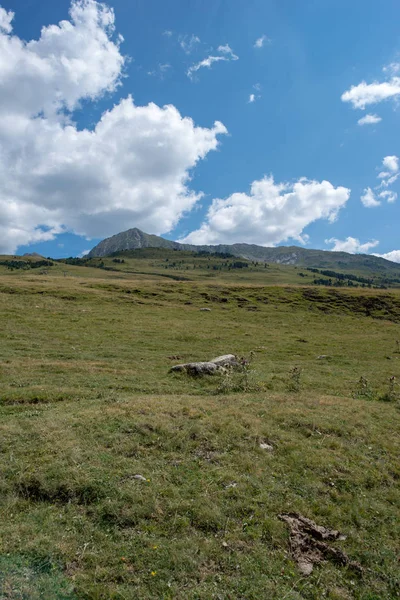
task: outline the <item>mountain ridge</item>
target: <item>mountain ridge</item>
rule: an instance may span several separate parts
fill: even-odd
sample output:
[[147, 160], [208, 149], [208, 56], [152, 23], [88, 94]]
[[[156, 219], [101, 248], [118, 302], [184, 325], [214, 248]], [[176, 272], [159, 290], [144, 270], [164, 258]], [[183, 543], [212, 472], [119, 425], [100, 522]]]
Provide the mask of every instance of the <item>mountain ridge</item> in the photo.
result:
[[197, 245], [181, 243], [169, 240], [156, 235], [146, 233], [137, 228], [133, 228], [102, 240], [88, 253], [87, 258], [102, 257], [128, 250], [134, 250], [142, 248], [163, 248], [177, 250], [214, 253], [226, 253], [252, 261], [269, 262], [285, 265], [295, 265], [307, 267], [325, 268], [354, 269], [371, 272], [396, 271], [400, 276], [400, 265], [380, 257], [364, 254], [351, 254], [344, 252], [337, 252], [326, 250], [309, 249], [297, 246], [289, 246], [267, 247], [244, 243], [209, 245]]

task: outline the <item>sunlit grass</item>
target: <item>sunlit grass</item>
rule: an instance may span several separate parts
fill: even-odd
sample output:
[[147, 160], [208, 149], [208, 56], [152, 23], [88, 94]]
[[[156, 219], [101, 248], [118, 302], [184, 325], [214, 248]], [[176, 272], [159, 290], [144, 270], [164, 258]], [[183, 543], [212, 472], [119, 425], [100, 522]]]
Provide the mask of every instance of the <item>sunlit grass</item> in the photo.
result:
[[[300, 287], [263, 287], [256, 281], [183, 282], [108, 272], [82, 267], [65, 267], [67, 275], [57, 269], [45, 275], [27, 272], [3, 274], [0, 278], [1, 339], [0, 344], [1, 479], [0, 484], [0, 598], [139, 598], [347, 599], [379, 600], [398, 597], [399, 486], [400, 414], [396, 392], [387, 403], [381, 400], [390, 389], [390, 378], [399, 375], [400, 297], [389, 291], [308, 289]], [[348, 536], [339, 546], [364, 567], [363, 576], [329, 562], [317, 567], [309, 578], [303, 578], [290, 558], [287, 529], [277, 516], [283, 511], [297, 511]], [[197, 380], [169, 373], [170, 366], [178, 362], [207, 359], [229, 352], [253, 358], [247, 379], [226, 380], [226, 375]], [[359, 377], [366, 378], [371, 394], [360, 394]], [[273, 452], [260, 448], [261, 443], [272, 445]], [[300, 373], [293, 386], [293, 368]]]

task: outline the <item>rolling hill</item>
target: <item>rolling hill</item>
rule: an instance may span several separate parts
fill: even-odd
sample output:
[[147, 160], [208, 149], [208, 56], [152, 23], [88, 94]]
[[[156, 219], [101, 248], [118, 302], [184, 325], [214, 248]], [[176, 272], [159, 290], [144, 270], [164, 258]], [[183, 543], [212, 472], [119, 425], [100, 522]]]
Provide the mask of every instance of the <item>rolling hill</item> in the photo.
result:
[[266, 247], [243, 243], [228, 245], [199, 245], [183, 244], [154, 235], [147, 234], [136, 228], [133, 228], [115, 235], [102, 241], [89, 252], [88, 258], [102, 257], [123, 251], [145, 248], [162, 248], [174, 250], [228, 254], [252, 261], [275, 263], [285, 265], [294, 265], [304, 267], [313, 267], [321, 269], [331, 269], [343, 272], [354, 272], [366, 274], [375, 273], [386, 274], [392, 277], [400, 277], [400, 265], [384, 259], [370, 255], [308, 249], [296, 246]]

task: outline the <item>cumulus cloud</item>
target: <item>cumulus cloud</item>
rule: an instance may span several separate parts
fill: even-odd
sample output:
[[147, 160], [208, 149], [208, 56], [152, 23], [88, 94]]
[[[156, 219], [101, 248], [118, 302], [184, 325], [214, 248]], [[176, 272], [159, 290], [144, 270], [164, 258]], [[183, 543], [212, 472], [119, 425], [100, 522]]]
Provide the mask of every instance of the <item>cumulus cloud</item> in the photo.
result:
[[255, 95], [256, 94], [251, 93], [253, 94], [250, 94], [249, 98], [248, 103], [254, 103], [256, 98]]
[[3, 31], [0, 35], [0, 74], [2, 90], [0, 101], [1, 110], [33, 117], [42, 114], [47, 117], [53, 116], [62, 109], [74, 110], [82, 99], [96, 99], [105, 93], [114, 91], [119, 84], [125, 59], [120, 53], [119, 40], [112, 38], [114, 27], [114, 13], [111, 9], [92, 0], [76, 1], [71, 4], [70, 13], [71, 20], [43, 28], [39, 40], [33, 40], [27, 43]]
[[265, 43], [269, 41], [266, 35], [265, 34], [255, 40], [254, 47], [257, 48], [262, 48], [265, 44]]
[[394, 250], [387, 253], [381, 254], [372, 254], [375, 256], [380, 257], [393, 262], [400, 263], [400, 250]]
[[220, 45], [217, 49], [219, 54], [214, 56], [210, 55], [206, 58], [190, 67], [187, 72], [187, 76], [191, 79], [193, 79], [194, 74], [202, 68], [210, 68], [215, 63], [223, 61], [227, 62], [231, 61], [235, 61], [239, 59], [239, 58], [232, 50], [228, 44], [224, 45]]
[[269, 176], [252, 183], [249, 194], [243, 193], [235, 193], [225, 199], [215, 199], [210, 206], [205, 221], [198, 230], [191, 233], [182, 241], [198, 244], [231, 243], [245, 241], [269, 247], [292, 238], [303, 243], [305, 238], [303, 231], [310, 223], [320, 219], [326, 219], [333, 223], [340, 209], [344, 207], [350, 195], [350, 190], [343, 187], [335, 187], [328, 181], [317, 182], [303, 178], [293, 184], [285, 183], [275, 183], [273, 177]]
[[359, 239], [352, 237], [348, 237], [344, 240], [340, 240], [335, 238], [325, 240], [325, 244], [334, 244], [330, 251], [345, 252], [353, 254], [358, 253], [367, 253], [371, 249], [379, 245], [379, 241], [375, 240], [370, 241], [362, 244]]
[[376, 104], [380, 102], [391, 98], [395, 98], [400, 95], [400, 77], [393, 77], [389, 80], [381, 83], [377, 82], [368, 84], [364, 81], [357, 85], [353, 86], [348, 90], [342, 94], [341, 99], [344, 102], [350, 102], [354, 108], [364, 109], [371, 104]]
[[382, 162], [384, 167], [388, 170], [393, 173], [397, 172], [399, 169], [399, 160], [397, 156], [393, 155], [393, 156], [385, 156]]
[[382, 118], [377, 115], [373, 114], [367, 114], [367, 115], [363, 117], [358, 120], [358, 124], [361, 126], [365, 125], [376, 124], [382, 121]]
[[9, 12], [7, 18], [1, 12], [0, 53], [0, 78], [3, 86], [0, 101], [0, 252], [14, 253], [19, 245], [52, 239], [58, 233], [69, 231], [88, 237], [105, 237], [134, 225], [160, 234], [171, 230], [185, 211], [190, 210], [201, 196], [190, 189], [190, 173], [197, 163], [218, 146], [218, 136], [227, 132], [223, 124], [216, 122], [212, 128], [197, 127], [191, 119], [182, 117], [174, 106], [136, 106], [131, 97], [125, 98], [104, 114], [92, 130], [78, 128], [71, 120], [69, 111], [78, 108], [82, 99], [95, 99], [116, 89], [120, 82], [125, 60], [120, 51], [120, 39], [114, 34], [114, 12], [106, 6], [93, 0], [76, 0], [71, 3], [70, 20], [43, 28], [39, 40], [26, 42], [11, 34], [4, 25], [12, 20]]
[[364, 190], [363, 196], [362, 194], [361, 199], [361, 201], [363, 205], [367, 208], [371, 208], [380, 206], [380, 201], [376, 199], [375, 195], [373, 191], [370, 187], [369, 187]]
[[7, 11], [3, 8], [0, 5], [0, 30], [6, 33], [11, 33], [12, 31], [12, 24], [11, 24], [15, 15], [12, 11]]

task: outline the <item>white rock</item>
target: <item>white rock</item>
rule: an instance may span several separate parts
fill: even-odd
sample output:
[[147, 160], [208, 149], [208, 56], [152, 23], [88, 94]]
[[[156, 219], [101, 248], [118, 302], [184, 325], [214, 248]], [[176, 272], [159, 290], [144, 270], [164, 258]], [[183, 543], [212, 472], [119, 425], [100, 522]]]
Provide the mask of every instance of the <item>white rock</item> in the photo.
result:
[[274, 450], [272, 449], [274, 449], [272, 445], [265, 443], [260, 443], [260, 448], [265, 450], [272, 451]]

